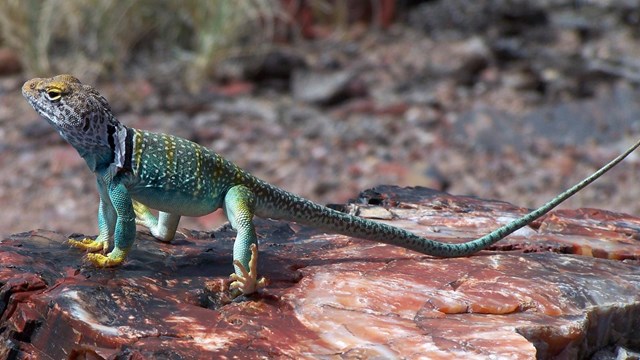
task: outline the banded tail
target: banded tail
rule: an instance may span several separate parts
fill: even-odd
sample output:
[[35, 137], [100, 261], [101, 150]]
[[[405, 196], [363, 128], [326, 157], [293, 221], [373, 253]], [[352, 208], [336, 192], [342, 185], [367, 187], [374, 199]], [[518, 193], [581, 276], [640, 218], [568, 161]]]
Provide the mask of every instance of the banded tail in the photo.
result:
[[[270, 194], [266, 206], [270, 217], [289, 220], [321, 229], [330, 232], [381, 242], [406, 248], [422, 253], [438, 257], [461, 257], [470, 255], [486, 248], [542, 216], [607, 172], [640, 146], [640, 140], [631, 147], [594, 173], [538, 208], [523, 216], [499, 228], [480, 238], [463, 243], [454, 244], [441, 242], [421, 237], [403, 229], [336, 211], [297, 196], [280, 189], [264, 184], [270, 187], [266, 193]], [[291, 209], [304, 209], [304, 210], [291, 212]], [[281, 211], [288, 208], [290, 211]]]

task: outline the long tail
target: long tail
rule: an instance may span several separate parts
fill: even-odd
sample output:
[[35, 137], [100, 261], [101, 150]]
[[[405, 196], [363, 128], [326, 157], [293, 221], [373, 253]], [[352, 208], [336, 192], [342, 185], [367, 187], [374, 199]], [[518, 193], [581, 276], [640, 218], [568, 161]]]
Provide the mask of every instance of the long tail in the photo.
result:
[[480, 238], [461, 244], [449, 244], [445, 249], [445, 253], [436, 255], [437, 256], [448, 257], [465, 256], [481, 250], [504, 238], [510, 234], [527, 225], [544, 215], [563, 202], [593, 182], [620, 162], [636, 149], [640, 146], [640, 139], [632, 146], [597, 171], [543, 205], [527, 214], [503, 226]]
[[293, 221], [328, 231], [403, 247], [429, 255], [440, 257], [459, 257], [471, 255], [493, 244], [542, 216], [607, 172], [640, 146], [640, 140], [630, 148], [594, 173], [535, 210], [501, 227], [482, 237], [468, 242], [455, 244], [445, 243], [424, 238], [402, 229], [336, 211], [297, 196], [264, 183], [260, 185], [269, 187], [267, 199], [263, 198], [262, 205], [266, 216]]

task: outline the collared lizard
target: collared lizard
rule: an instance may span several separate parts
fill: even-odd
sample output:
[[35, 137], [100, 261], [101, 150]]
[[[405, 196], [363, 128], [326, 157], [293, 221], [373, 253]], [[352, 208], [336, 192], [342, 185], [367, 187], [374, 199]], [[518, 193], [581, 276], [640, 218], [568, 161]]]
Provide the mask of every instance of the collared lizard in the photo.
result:
[[[293, 194], [260, 180], [214, 152], [191, 141], [170, 135], [153, 133], [124, 126], [115, 117], [107, 101], [95, 88], [83, 84], [72, 75], [60, 75], [50, 78], [28, 80], [22, 87], [22, 94], [36, 111], [58, 130], [61, 136], [75, 148], [96, 176], [100, 200], [98, 215], [99, 234], [96, 239], [68, 240], [71, 245], [88, 251], [87, 260], [100, 267], [116, 266], [124, 261], [134, 242], [136, 235], [136, 223], [149, 228], [153, 236], [162, 241], [172, 241], [181, 216], [203, 216], [221, 207], [237, 234], [233, 249], [234, 271], [231, 287], [248, 294], [265, 285], [264, 279], [257, 278], [257, 239], [252, 218], [256, 216], [292, 221], [327, 231], [398, 246], [436, 257], [461, 257], [476, 253], [537, 219], [599, 177], [622, 160], [640, 145], [640, 141], [593, 174], [540, 207], [480, 238], [459, 244], [444, 243], [424, 238], [402, 229], [336, 211]], [[157, 217], [150, 212], [150, 208], [160, 211]], [[113, 249], [108, 252], [112, 238], [114, 244]]]

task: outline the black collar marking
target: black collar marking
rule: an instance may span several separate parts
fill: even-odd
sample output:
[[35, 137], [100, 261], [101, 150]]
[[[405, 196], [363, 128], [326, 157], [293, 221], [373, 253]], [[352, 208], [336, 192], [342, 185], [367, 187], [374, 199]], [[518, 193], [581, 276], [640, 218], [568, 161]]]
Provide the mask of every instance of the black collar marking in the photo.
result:
[[[107, 134], [108, 134], [107, 138], [109, 146], [111, 150], [111, 154], [110, 163], [114, 163], [116, 156], [116, 147], [115, 140], [116, 128], [114, 125], [108, 124], [107, 127]], [[88, 120], [86, 123], [88, 124]]]
[[121, 171], [131, 171], [132, 169], [133, 145], [133, 140], [134, 132], [131, 128], [126, 128], [125, 151], [124, 157], [125, 157], [123, 166]]

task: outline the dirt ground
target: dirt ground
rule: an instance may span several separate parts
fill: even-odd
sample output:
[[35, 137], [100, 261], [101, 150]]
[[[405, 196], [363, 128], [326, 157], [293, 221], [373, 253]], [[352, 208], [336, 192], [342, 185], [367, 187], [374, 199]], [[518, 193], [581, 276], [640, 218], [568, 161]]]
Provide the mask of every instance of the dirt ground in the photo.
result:
[[[341, 203], [378, 184], [431, 187], [453, 193], [507, 201], [523, 207], [535, 207], [585, 177], [633, 143], [640, 134], [638, 83], [640, 79], [639, 9], [627, 7], [626, 2], [606, 1], [578, 6], [569, 1], [542, 2], [527, 6], [513, 6], [518, 2], [480, 1], [464, 8], [467, 13], [455, 14], [456, 1], [423, 3], [384, 31], [356, 25], [343, 32], [312, 41], [277, 46], [258, 63], [244, 66], [231, 61], [221, 64], [220, 73], [232, 72], [239, 75], [214, 79], [196, 95], [171, 84], [175, 73], [137, 72], [125, 80], [105, 81], [94, 84], [109, 100], [124, 125], [178, 135], [202, 143], [270, 183], [322, 203]], [[97, 193], [94, 180], [79, 155], [23, 101], [19, 88], [28, 76], [16, 73], [0, 77], [0, 233], [14, 233], [39, 228], [71, 233], [96, 234]], [[640, 154], [632, 154], [625, 162], [567, 202], [565, 207], [591, 207], [640, 215]], [[205, 230], [219, 225], [225, 219], [218, 214], [195, 219], [184, 219], [180, 226]]]

